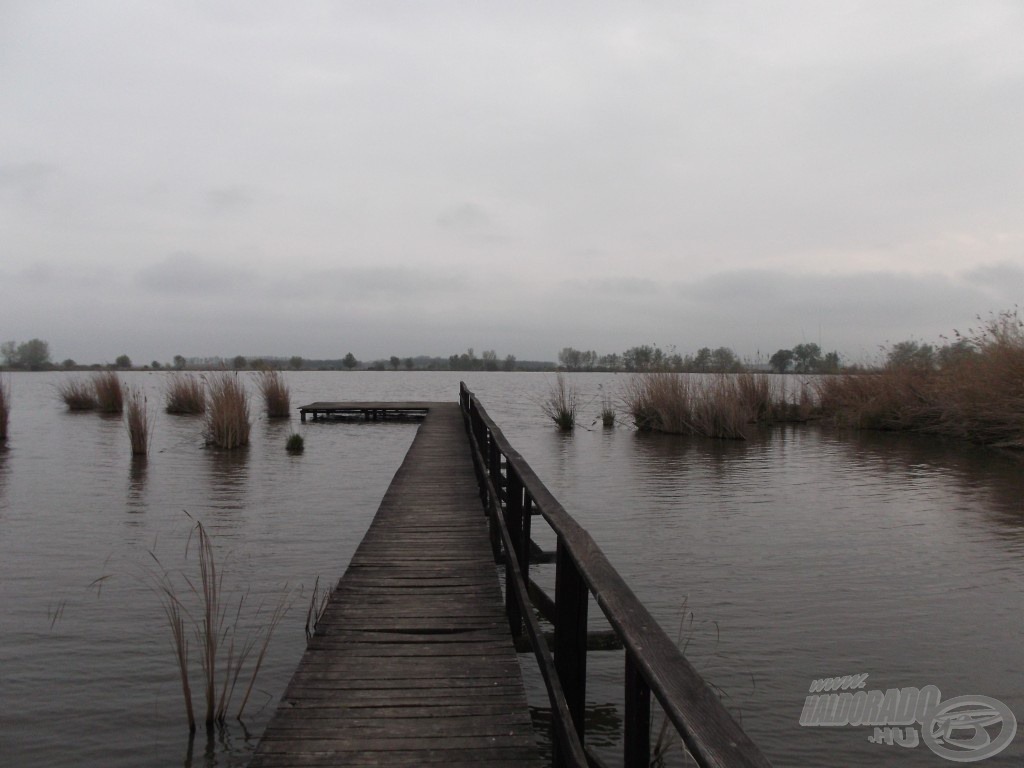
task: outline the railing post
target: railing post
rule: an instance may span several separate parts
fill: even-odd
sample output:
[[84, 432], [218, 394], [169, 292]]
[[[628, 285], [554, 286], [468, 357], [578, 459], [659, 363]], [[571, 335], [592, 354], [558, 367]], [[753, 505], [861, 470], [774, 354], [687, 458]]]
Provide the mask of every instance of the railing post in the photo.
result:
[[489, 432], [488, 437], [488, 444], [489, 448], [488, 455], [488, 464], [492, 481], [495, 491], [498, 495], [497, 503], [500, 507], [501, 501], [502, 478], [501, 471], [501, 453], [493, 434]]
[[625, 708], [624, 731], [624, 768], [648, 768], [650, 764], [650, 729], [651, 697], [649, 687], [638, 669], [631, 653], [627, 651], [625, 655], [625, 689], [624, 702]]
[[[588, 589], [563, 541], [559, 538], [556, 551], [554, 663], [576, 731], [582, 744], [584, 740], [584, 724], [586, 681]], [[560, 765], [557, 743], [554, 748], [554, 763]]]
[[512, 558], [516, 558], [521, 567], [522, 532], [523, 516], [523, 488], [519, 475], [508, 465], [507, 470], [507, 498], [505, 510], [505, 520], [515, 551], [506, 553], [505, 585], [506, 612], [514, 638], [519, 638], [522, 633], [522, 613], [513, 589], [510, 585], [514, 575], [512, 567]]

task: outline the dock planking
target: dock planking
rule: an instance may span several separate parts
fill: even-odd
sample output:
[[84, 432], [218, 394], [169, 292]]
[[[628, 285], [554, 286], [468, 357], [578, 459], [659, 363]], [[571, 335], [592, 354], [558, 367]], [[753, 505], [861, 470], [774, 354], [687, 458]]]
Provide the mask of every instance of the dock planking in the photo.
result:
[[428, 412], [372, 523], [333, 594], [304, 655], [250, 763], [253, 768], [316, 766], [413, 766], [443, 764], [448, 768], [484, 764], [509, 768], [542, 764], [533, 736], [523, 682], [506, 615], [462, 416], [457, 404], [399, 404]]

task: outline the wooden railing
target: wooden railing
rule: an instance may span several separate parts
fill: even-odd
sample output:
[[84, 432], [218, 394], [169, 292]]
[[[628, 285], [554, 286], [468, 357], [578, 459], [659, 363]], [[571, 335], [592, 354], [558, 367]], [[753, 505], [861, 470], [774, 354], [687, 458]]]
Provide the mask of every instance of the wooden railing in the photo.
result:
[[[769, 766], [769, 762], [731, 716], [714, 693], [629, 588], [588, 533], [560, 505], [518, 452], [514, 450], [465, 383], [460, 385], [460, 402], [469, 434], [482, 499], [490, 524], [492, 546], [505, 567], [506, 609], [514, 638], [527, 640], [536, 657], [552, 705], [553, 765], [581, 768], [602, 763], [586, 746], [584, 720], [588, 639], [588, 604], [592, 594], [625, 651], [623, 761], [626, 768], [649, 768], [651, 759], [650, 730], [652, 693], [698, 766]], [[532, 544], [531, 525], [537, 515], [548, 524], [556, 536], [554, 600], [547, 596], [529, 577]], [[550, 650], [534, 609], [554, 623], [554, 635]]]

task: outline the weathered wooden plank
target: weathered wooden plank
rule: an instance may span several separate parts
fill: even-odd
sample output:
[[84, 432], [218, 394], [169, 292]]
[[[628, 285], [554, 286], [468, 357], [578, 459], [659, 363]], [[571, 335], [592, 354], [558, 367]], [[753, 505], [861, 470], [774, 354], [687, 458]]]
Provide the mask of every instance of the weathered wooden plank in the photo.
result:
[[[440, 765], [450, 768], [473, 765], [539, 766], [520, 668], [509, 631], [461, 415], [456, 404], [430, 405], [430, 410], [327, 607], [251, 763], [254, 768], [330, 765]], [[324, 414], [345, 404], [314, 403], [309, 412]], [[384, 404], [348, 404], [373, 410]]]

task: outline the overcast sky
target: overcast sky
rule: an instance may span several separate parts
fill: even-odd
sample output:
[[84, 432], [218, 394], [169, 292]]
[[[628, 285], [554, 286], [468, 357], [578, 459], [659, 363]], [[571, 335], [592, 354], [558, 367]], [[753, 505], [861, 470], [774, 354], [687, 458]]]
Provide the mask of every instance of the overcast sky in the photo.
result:
[[648, 342], [685, 352], [725, 345], [748, 357], [811, 340], [852, 360], [869, 359], [885, 341], [937, 339], [1024, 299], [1024, 4], [1016, 0], [824, 2], [352, 2], [0, 0], [0, 340], [47, 339], [54, 358], [104, 363], [125, 352], [137, 363], [196, 355], [403, 356], [492, 349], [524, 359], [554, 359], [563, 345], [609, 352]]

